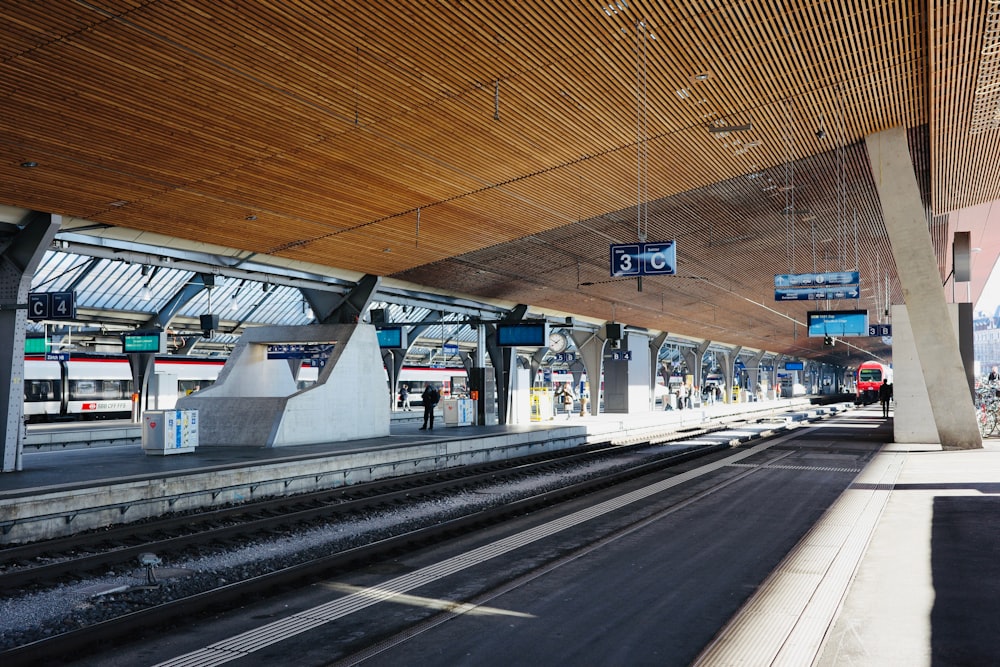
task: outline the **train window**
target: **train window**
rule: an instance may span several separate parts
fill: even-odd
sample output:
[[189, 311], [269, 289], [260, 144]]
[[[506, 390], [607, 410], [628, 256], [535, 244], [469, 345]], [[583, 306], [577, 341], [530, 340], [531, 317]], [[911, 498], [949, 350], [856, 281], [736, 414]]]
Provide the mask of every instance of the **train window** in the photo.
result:
[[25, 402], [37, 402], [58, 400], [57, 390], [55, 384], [49, 380], [25, 380]]
[[882, 373], [880, 368], [862, 368], [859, 373], [859, 381], [872, 382], [880, 382], [882, 378]]
[[100, 398], [97, 385], [97, 381], [93, 380], [69, 380], [69, 400], [95, 400]]
[[120, 399], [129, 398], [131, 394], [131, 381], [123, 380], [103, 380], [101, 383], [101, 396], [105, 399]]

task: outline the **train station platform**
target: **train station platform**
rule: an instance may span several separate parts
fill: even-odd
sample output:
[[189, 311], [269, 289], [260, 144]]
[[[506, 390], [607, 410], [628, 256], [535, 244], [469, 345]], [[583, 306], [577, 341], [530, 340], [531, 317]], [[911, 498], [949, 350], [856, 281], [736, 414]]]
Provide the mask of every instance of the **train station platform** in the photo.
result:
[[552, 419], [520, 425], [447, 426], [438, 418], [434, 430], [420, 431], [419, 413], [394, 413], [389, 436], [364, 440], [275, 448], [214, 446], [179, 454], [149, 456], [141, 448], [139, 426], [129, 423], [64, 424], [30, 428], [20, 471], [0, 475], [0, 545], [46, 539], [165, 514], [356, 484], [389, 477], [512, 458], [595, 443], [662, 442], [721, 427], [730, 420], [773, 419], [776, 427], [825, 409], [805, 399], [784, 399], [770, 402], [713, 405], [701, 408], [624, 415], [618, 414]]
[[[703, 665], [933, 666], [1000, 664], [1000, 493], [1000, 437], [991, 437], [977, 450], [944, 452], [936, 445], [885, 444], [849, 487], [720, 631], [694, 664]], [[480, 457], [476, 443], [521, 451], [543, 442], [684, 437], [700, 428], [693, 412], [636, 416], [613, 415], [519, 426], [437, 428], [432, 432], [417, 431], [419, 423], [402, 421], [393, 425], [391, 436], [376, 441], [236, 452], [219, 447], [172, 457], [147, 457], [133, 447], [108, 447], [27, 454], [24, 472], [0, 476], [0, 507], [5, 521], [17, 504], [50, 495], [67, 499], [81, 491], [93, 500], [103, 494], [104, 483], [148, 488], [163, 487], [166, 479], [192, 477], [204, 482], [209, 476], [241, 471], [243, 493], [252, 493], [254, 469], [286, 474], [279, 483], [295, 480], [303, 463], [312, 461], [314, 476], [344, 474], [334, 460], [363, 453], [371, 466], [414, 466], [415, 457], [375, 463], [383, 451], [463, 450]], [[856, 409], [857, 421], [878, 422], [877, 430], [858, 428], [858, 441], [877, 444], [891, 438], [892, 422], [876, 418], [878, 405]], [[775, 428], [820, 414], [824, 407], [773, 405]], [[751, 411], [765, 407], [748, 404], [730, 414]], [[722, 417], [721, 413], [698, 418], [710, 422]]]
[[[1000, 438], [994, 433], [979, 450], [943, 451], [939, 445], [887, 443], [815, 526], [786, 557], [697, 659], [696, 665], [813, 665], [817, 667], [972, 666], [1000, 664], [1000, 453]], [[877, 413], [878, 405], [860, 409]]]

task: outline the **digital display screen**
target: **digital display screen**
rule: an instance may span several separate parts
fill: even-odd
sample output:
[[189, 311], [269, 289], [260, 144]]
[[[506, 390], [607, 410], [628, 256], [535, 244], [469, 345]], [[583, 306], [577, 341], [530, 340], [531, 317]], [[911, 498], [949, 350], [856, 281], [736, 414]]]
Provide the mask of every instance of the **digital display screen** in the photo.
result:
[[804, 370], [804, 362], [785, 362], [785, 370]]
[[406, 347], [404, 333], [401, 327], [390, 327], [388, 328], [381, 328], [377, 330], [377, 335], [380, 348], [402, 348]]
[[836, 336], [840, 337], [861, 336], [868, 336], [868, 315], [867, 310], [848, 310], [844, 311], [808, 311], [808, 337]]
[[161, 353], [165, 352], [165, 333], [139, 334], [130, 334], [126, 333], [123, 337], [123, 348], [125, 353]]
[[497, 324], [497, 344], [501, 346], [548, 347], [548, 322], [541, 321], [539, 322], [524, 322], [513, 324]]

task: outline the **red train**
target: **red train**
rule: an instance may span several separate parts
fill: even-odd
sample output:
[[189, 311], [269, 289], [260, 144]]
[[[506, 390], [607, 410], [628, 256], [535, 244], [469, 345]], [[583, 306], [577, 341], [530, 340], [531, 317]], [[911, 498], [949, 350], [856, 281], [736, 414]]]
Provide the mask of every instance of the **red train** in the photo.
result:
[[867, 404], [877, 401], [879, 388], [884, 380], [890, 383], [892, 382], [892, 368], [877, 361], [865, 361], [860, 365], [855, 373], [856, 395], [856, 403]]

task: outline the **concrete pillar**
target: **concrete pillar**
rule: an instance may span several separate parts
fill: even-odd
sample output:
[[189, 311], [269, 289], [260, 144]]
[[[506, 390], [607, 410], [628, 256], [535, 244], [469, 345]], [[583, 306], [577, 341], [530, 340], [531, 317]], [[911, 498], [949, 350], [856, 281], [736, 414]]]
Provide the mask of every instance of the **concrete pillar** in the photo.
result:
[[2, 445], [2, 472], [10, 472], [21, 469], [21, 454], [23, 445], [24, 361], [28, 295], [32, 278], [45, 252], [61, 225], [61, 216], [32, 212], [3, 252], [3, 260], [0, 264], [0, 338], [4, 343], [0, 348], [0, 409], [4, 410], [4, 435]]
[[[661, 333], [648, 340], [649, 350], [649, 362], [650, 374], [649, 372], [650, 392], [649, 397], [650, 409], [655, 408], [655, 391], [657, 375], [660, 369], [659, 352], [668, 335], [667, 331]], [[664, 381], [665, 385], [669, 385], [669, 380], [667, 377]]]
[[743, 346], [736, 346], [730, 350], [724, 351], [723, 354], [724, 361], [723, 368], [723, 372], [725, 379], [725, 388], [724, 403], [730, 403], [733, 401], [732, 395], [734, 382], [735, 368], [735, 363], [738, 358], [739, 354]]
[[590, 333], [574, 331], [570, 334], [579, 353], [580, 359], [583, 363], [588, 380], [590, 395], [590, 415], [599, 415], [602, 396], [601, 380], [603, 356], [606, 339], [598, 333]]
[[695, 347], [687, 350], [683, 353], [683, 357], [687, 363], [687, 367], [690, 373], [693, 377], [692, 386], [702, 388], [702, 368], [704, 355], [711, 341], [704, 340]]
[[905, 128], [894, 128], [865, 137], [874, 180], [878, 190], [884, 220], [909, 316], [915, 350], [926, 386], [931, 388], [929, 399], [941, 446], [946, 450], [982, 448], [982, 444], [969, 391], [957, 338], [948, 309], [920, 195], [913, 169]]
[[613, 354], [614, 350], [605, 351], [606, 362], [604, 368], [604, 399], [605, 413], [632, 414], [650, 411], [649, 387], [650, 383], [650, 369], [648, 336], [628, 331], [622, 339], [621, 352], [631, 352], [631, 360], [620, 360], [606, 359]]

